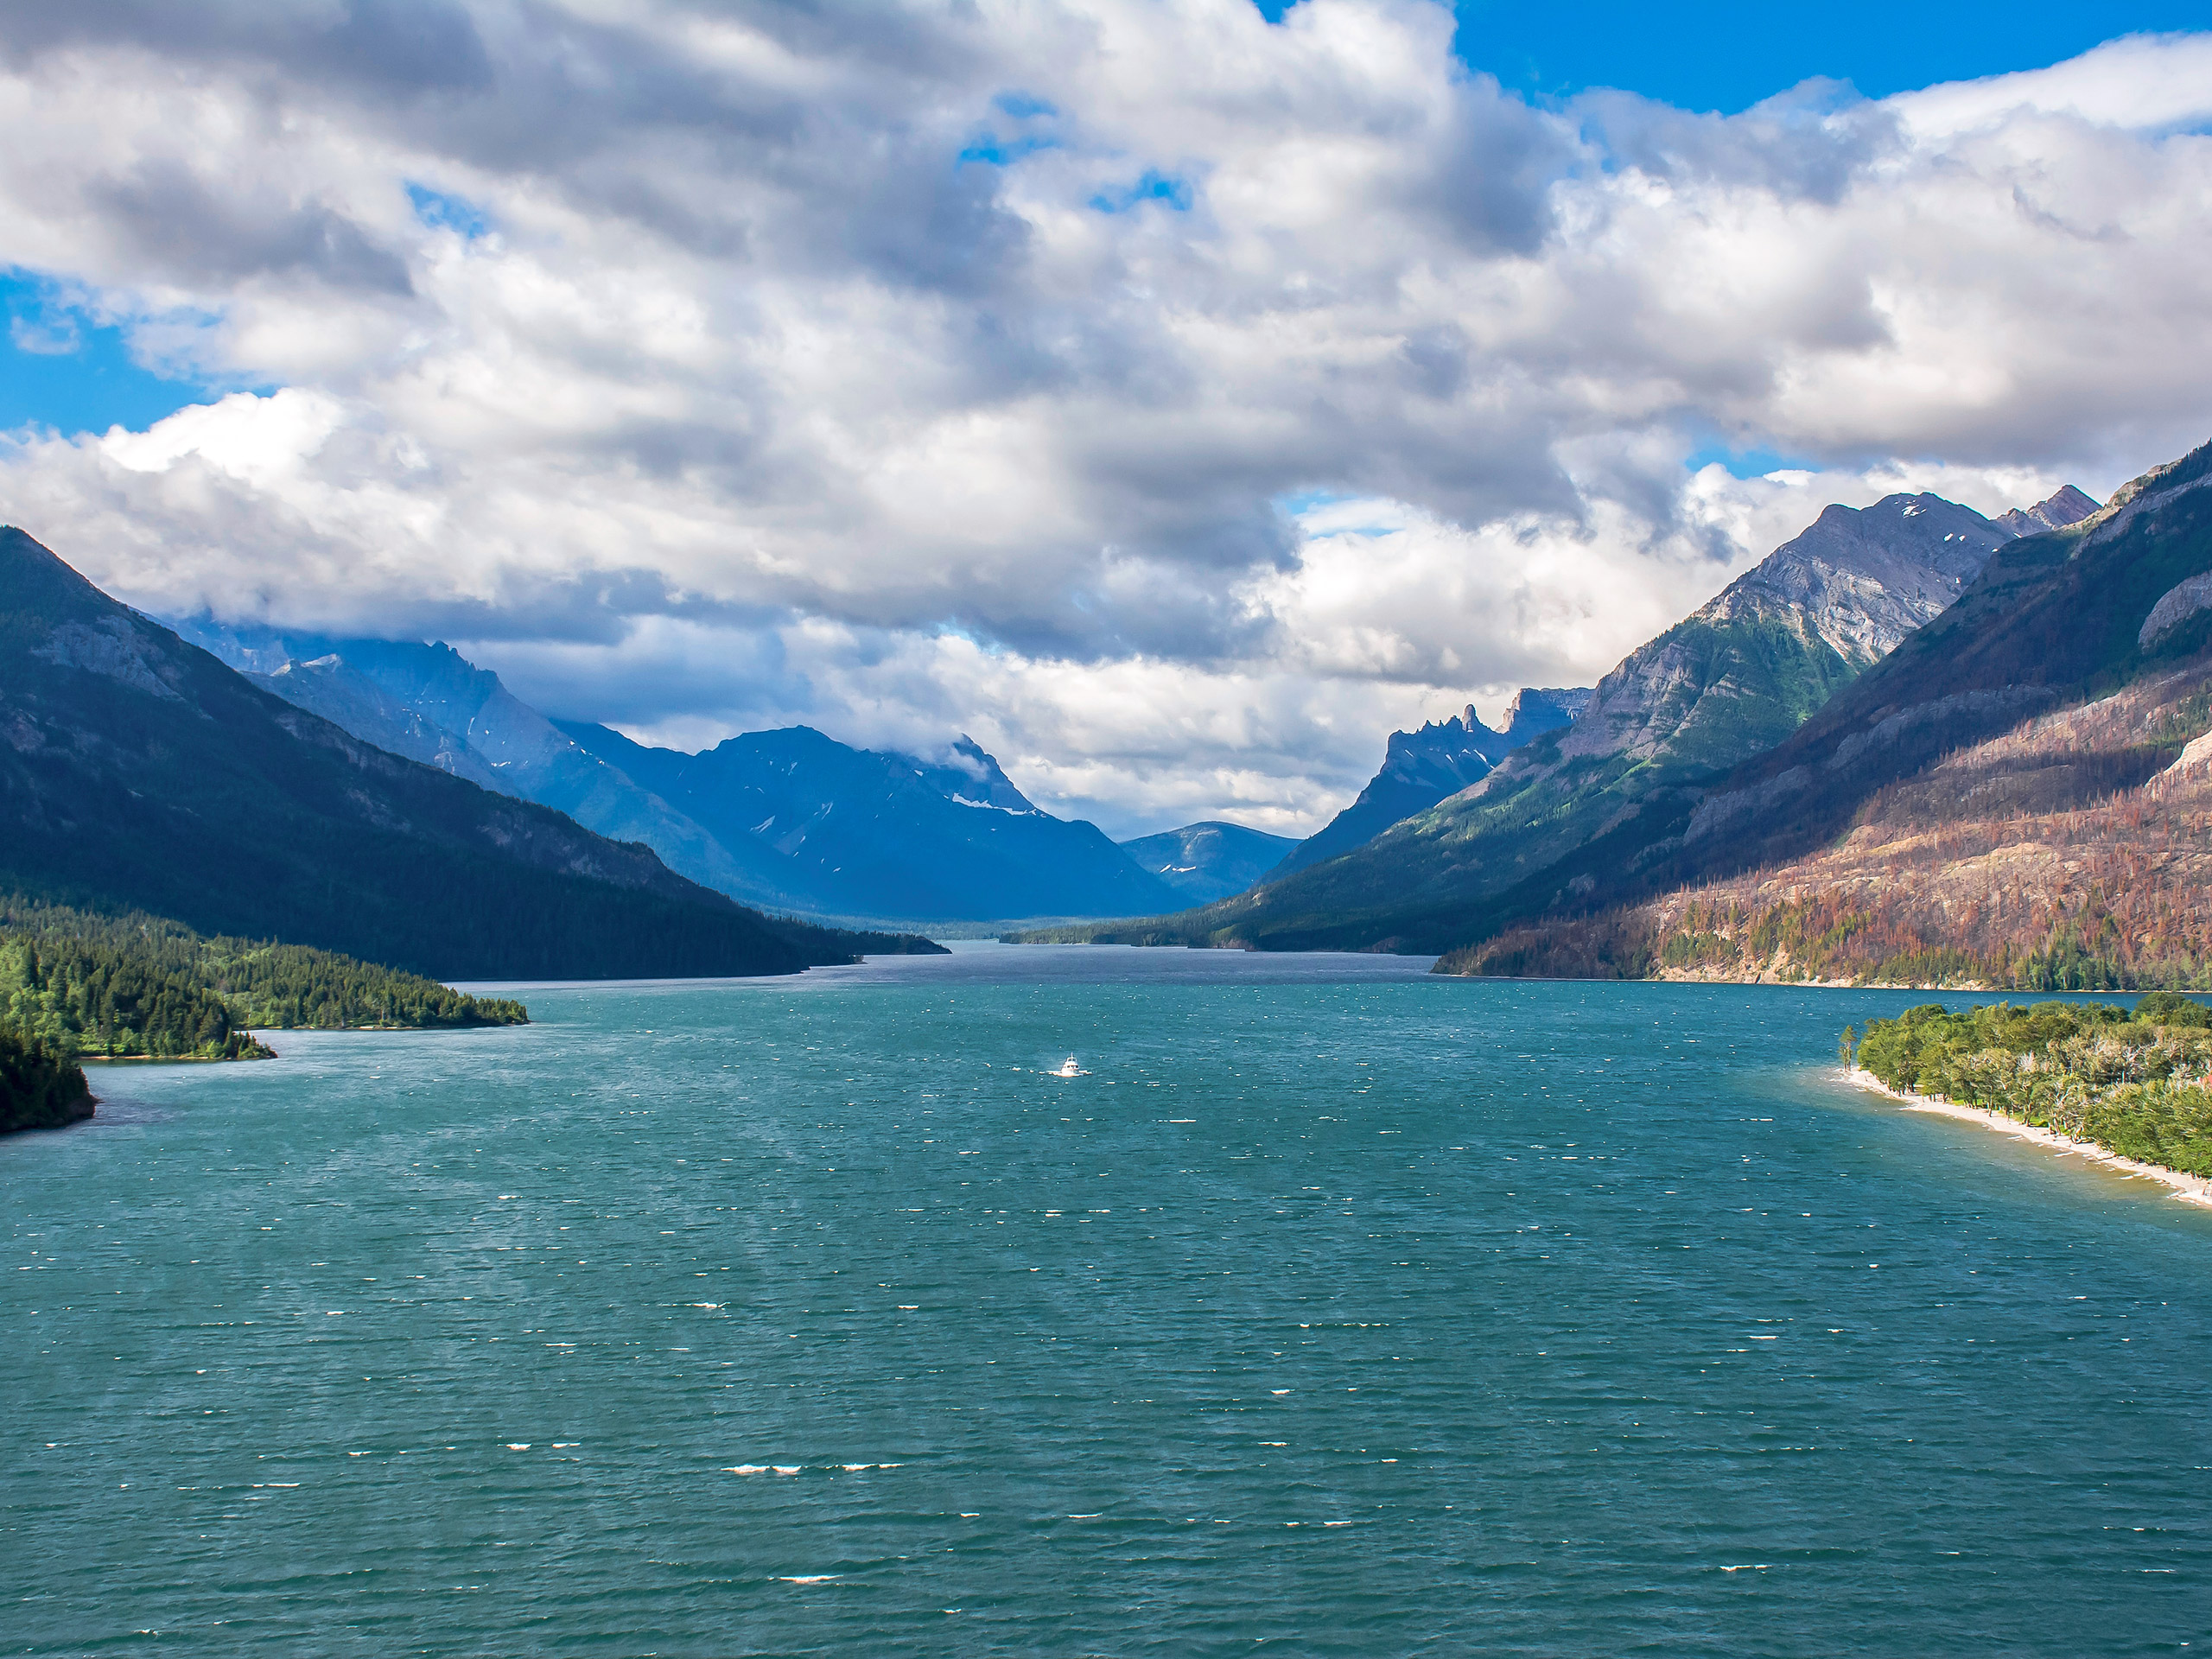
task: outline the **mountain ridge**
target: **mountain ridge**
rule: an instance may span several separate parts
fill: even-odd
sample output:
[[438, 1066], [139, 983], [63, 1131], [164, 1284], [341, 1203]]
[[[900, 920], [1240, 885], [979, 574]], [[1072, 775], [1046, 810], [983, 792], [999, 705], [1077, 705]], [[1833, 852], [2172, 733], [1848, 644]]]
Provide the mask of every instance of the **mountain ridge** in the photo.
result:
[[207, 933], [285, 940], [445, 980], [778, 973], [854, 957], [848, 937], [778, 924], [671, 873], [646, 847], [601, 838], [550, 808], [492, 793], [446, 772], [386, 752], [273, 695], [198, 647], [109, 597], [18, 528], [0, 530], [0, 890], [105, 912], [138, 909]]
[[806, 726], [739, 734], [696, 754], [643, 746], [606, 726], [563, 721], [558, 728], [589, 752], [651, 789], [725, 845], [765, 846], [798, 871], [808, 891], [842, 914], [982, 922], [1039, 915], [1128, 914], [1173, 902], [1174, 893], [1087, 821], [1059, 819], [1033, 806], [982, 747], [963, 735], [941, 762], [892, 752], [855, 749]]
[[552, 807], [611, 839], [644, 842], [679, 874], [747, 905], [788, 911], [814, 908], [772, 859], [724, 845], [677, 810], [568, 739], [545, 716], [509, 692], [495, 673], [474, 664], [446, 644], [288, 634], [273, 629], [227, 627], [204, 619], [186, 619], [180, 628], [268, 689], [364, 739], [506, 795]]
[[1202, 904], [1243, 892], [1276, 867], [1283, 855], [1300, 843], [1294, 840], [1221, 821], [1205, 821], [1118, 843], [1139, 867], [1165, 881], [1181, 899]]
[[1522, 921], [1444, 958], [1440, 971], [1573, 976], [1807, 979], [2040, 990], [2212, 987], [2212, 609], [2189, 598], [2212, 588], [2212, 444], [2131, 481], [2101, 509], [2005, 546], [1958, 601], [1777, 748], [1747, 761], [1699, 805], [1675, 854], [1649, 868], [1642, 893], [1593, 890], [1586, 906]]
[[1601, 680], [1575, 721], [1514, 752], [1480, 780], [1348, 853], [1230, 900], [1179, 915], [1052, 934], [1140, 943], [1217, 944], [1281, 949], [1448, 950], [1566, 892], [1577, 899], [1624, 870], [1633, 872], [1680, 836], [1707, 788], [1787, 736], [1929, 618], [1942, 613], [1996, 550], [2016, 538], [1973, 510], [1929, 494], [1898, 493], [1859, 510], [1834, 505], [1682, 620], [1630, 653]]
[[[1048, 815], [1025, 797], [990, 755], [963, 734], [938, 760], [851, 747], [804, 726], [741, 735], [697, 756], [639, 744], [597, 722], [552, 720], [513, 695], [494, 671], [474, 664], [448, 644], [336, 638], [230, 626], [198, 617], [181, 626], [273, 691], [370, 741], [517, 798], [550, 805], [609, 837], [650, 845], [675, 871], [747, 904], [815, 916], [952, 922], [1032, 916], [1131, 913], [1176, 902], [1174, 891], [1149, 880], [1095, 827]], [[830, 857], [816, 857], [824, 829], [805, 821], [840, 807], [880, 826], [876, 845], [863, 849], [837, 825]], [[1039, 821], [1025, 829], [958, 830], [945, 808], [987, 808]], [[731, 791], [749, 794], [758, 815], [731, 810]], [[750, 777], [735, 777], [747, 756], [759, 763]]]
[[1357, 798], [1313, 836], [1298, 845], [1262, 879], [1272, 882], [1362, 846], [1394, 824], [1481, 780], [1514, 750], [1548, 732], [1569, 725], [1589, 702], [1591, 689], [1521, 689], [1507, 709], [1500, 730], [1483, 724], [1471, 703], [1461, 715], [1389, 735], [1383, 763]]

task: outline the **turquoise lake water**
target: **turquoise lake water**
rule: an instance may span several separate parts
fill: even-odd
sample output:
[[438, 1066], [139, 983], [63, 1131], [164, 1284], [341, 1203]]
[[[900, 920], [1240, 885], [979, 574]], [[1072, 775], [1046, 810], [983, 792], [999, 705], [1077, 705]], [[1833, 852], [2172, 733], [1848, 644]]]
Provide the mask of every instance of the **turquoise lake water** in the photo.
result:
[[[0, 1303], [0, 1652], [124, 1654], [2152, 1654], [2212, 1640], [2212, 1212], [1974, 1127], [1898, 1110], [1836, 1081], [1838, 1028], [1921, 995], [1437, 980], [1393, 959], [985, 946], [782, 981], [529, 988], [531, 1027], [471, 1033], [279, 1034], [273, 1064], [99, 1068], [92, 1124], [0, 1142], [9, 1251]], [[1090, 1076], [1039, 1076], [1073, 1049]]]

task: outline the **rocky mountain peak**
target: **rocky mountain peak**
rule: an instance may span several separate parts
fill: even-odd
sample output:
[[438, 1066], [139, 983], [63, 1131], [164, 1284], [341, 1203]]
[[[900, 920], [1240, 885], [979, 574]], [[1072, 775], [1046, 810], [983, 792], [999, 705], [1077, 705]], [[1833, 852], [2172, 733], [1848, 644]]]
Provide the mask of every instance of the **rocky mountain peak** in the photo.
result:
[[2069, 483], [2042, 501], [2025, 508], [2014, 508], [1992, 521], [2017, 537], [2025, 537], [2062, 528], [2078, 523], [2101, 510], [2101, 504]]
[[1270, 880], [1355, 849], [1402, 819], [1427, 810], [1484, 779], [1512, 752], [1544, 734], [1567, 726], [1589, 702], [1591, 690], [1521, 688], [1504, 714], [1502, 731], [1486, 726], [1471, 703], [1458, 715], [1389, 735], [1382, 767], [1353, 804], [1267, 873]]
[[940, 765], [920, 764], [915, 773], [947, 798], [1015, 813], [1036, 814], [1039, 810], [1007, 777], [996, 760], [963, 733], [951, 747], [947, 760]]
[[1905, 636], [1951, 603], [1995, 550], [2014, 536], [1969, 508], [1925, 493], [1892, 494], [1862, 510], [1832, 505], [1805, 531], [1780, 547], [1694, 616], [1714, 621], [1770, 613], [1777, 607], [1799, 613], [1812, 631], [1853, 667], [1863, 668], [1887, 653]]
[[1864, 508], [1830, 505], [1806, 528], [1677, 626], [1630, 655], [1599, 683], [1588, 711], [1558, 743], [1558, 758], [1697, 756], [1705, 766], [1728, 766], [1784, 735], [1841, 683], [1888, 654], [1903, 639], [1948, 607], [2012, 533], [1971, 509], [1929, 493], [1898, 493]]

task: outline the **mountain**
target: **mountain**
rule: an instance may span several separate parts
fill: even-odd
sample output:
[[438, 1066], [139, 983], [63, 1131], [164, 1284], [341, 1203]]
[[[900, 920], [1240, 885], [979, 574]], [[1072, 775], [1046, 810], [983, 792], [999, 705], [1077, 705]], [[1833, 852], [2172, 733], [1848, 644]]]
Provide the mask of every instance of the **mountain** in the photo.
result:
[[1184, 902], [1203, 904], [1244, 892], [1300, 843], [1294, 840], [1219, 821], [1206, 821], [1119, 843], [1122, 850], [1142, 869], [1159, 878]]
[[1522, 923], [1446, 960], [1458, 971], [1863, 980], [2046, 989], [2212, 985], [2212, 444], [2127, 485], [2102, 510], [2002, 548], [1958, 600], [1789, 738], [1712, 789], [1639, 884], [1648, 896], [1595, 887], [1584, 910]]
[[2099, 511], [2099, 503], [2070, 484], [2031, 507], [2011, 510], [1992, 521], [2019, 537], [2074, 525]]
[[1861, 511], [1835, 505], [1694, 613], [1628, 657], [1603, 679], [1575, 721], [1512, 753], [1482, 780], [1349, 853], [1230, 900], [1179, 916], [1089, 931], [1087, 937], [1294, 949], [1335, 948], [1446, 950], [1552, 902], [1563, 886], [1573, 900], [1638, 869], [1682, 830], [1706, 791], [1745, 760], [1774, 747], [1921, 625], [1943, 612], [2012, 534], [1970, 509], [1925, 493], [1892, 495]]
[[746, 903], [786, 911], [817, 908], [776, 859], [747, 847], [728, 848], [656, 797], [570, 741], [543, 715], [511, 694], [495, 673], [474, 664], [448, 645], [308, 635], [225, 626], [200, 617], [179, 622], [181, 631], [287, 701], [325, 717], [360, 739], [511, 796], [553, 807], [612, 840], [645, 842], [677, 873]]
[[382, 749], [435, 766], [489, 789], [513, 794], [495, 767], [463, 738], [385, 695], [382, 688], [354, 670], [334, 652], [304, 663], [287, 660], [270, 673], [249, 677], [295, 706], [315, 713]]
[[563, 734], [696, 822], [726, 848], [749, 848], [778, 858], [822, 911], [842, 915], [986, 920], [1023, 916], [1129, 915], [1174, 903], [1174, 889], [1143, 870], [1090, 823], [1058, 819], [1030, 804], [985, 751], [963, 736], [942, 763], [894, 753], [854, 749], [804, 726], [743, 734], [697, 754], [643, 746], [604, 727], [561, 721]]
[[108, 598], [19, 529], [0, 530], [0, 891], [105, 912], [138, 908], [206, 933], [283, 939], [442, 978], [593, 977], [778, 973], [853, 957], [855, 938], [776, 924], [672, 873], [645, 847], [605, 840], [548, 808], [488, 792], [463, 779], [382, 750], [269, 692], [171, 632]]
[[[270, 690], [372, 742], [518, 798], [552, 806], [613, 840], [644, 842], [679, 874], [748, 904], [800, 913], [946, 920], [1131, 913], [1176, 904], [1180, 894], [1144, 876], [1094, 827], [1052, 818], [1026, 799], [988, 753], [963, 737], [943, 762], [851, 748], [809, 728], [746, 735], [703, 757], [640, 746], [601, 725], [550, 721], [448, 645], [316, 636], [223, 626], [201, 617], [179, 626]], [[1034, 822], [986, 825], [967, 816], [979, 806]]]
[[1511, 752], [1545, 733], [1569, 725], [1593, 695], [1589, 689], [1549, 690], [1522, 688], [1507, 710], [1503, 731], [1494, 731], [1480, 721], [1471, 704], [1458, 717], [1426, 724], [1414, 733], [1394, 732], [1389, 739], [1382, 766], [1355, 801], [1266, 874], [1271, 881], [1354, 849], [1399, 822], [1424, 810], [1485, 777]]
[[[1501, 734], [1504, 750], [1509, 753], [1548, 733], [1571, 724], [1586, 708], [1593, 694], [1593, 688], [1522, 688], [1505, 709]], [[1467, 721], [1473, 722], [1472, 706], [1466, 710]]]

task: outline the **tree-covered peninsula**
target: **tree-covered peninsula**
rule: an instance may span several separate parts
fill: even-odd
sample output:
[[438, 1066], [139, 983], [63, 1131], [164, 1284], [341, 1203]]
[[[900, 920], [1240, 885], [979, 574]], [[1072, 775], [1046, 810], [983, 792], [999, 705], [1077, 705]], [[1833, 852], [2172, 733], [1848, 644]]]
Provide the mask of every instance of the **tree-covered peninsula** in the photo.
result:
[[17, 899], [0, 903], [0, 1025], [67, 1054], [85, 1057], [226, 1059], [264, 1057], [271, 1052], [250, 1034], [251, 1029], [334, 1029], [455, 1027], [524, 1023], [527, 1011], [515, 1001], [474, 997], [424, 977], [308, 947], [225, 937], [204, 937], [173, 920], [137, 913], [111, 917]]
[[92, 1116], [94, 1103], [84, 1071], [71, 1058], [42, 1040], [0, 1028], [0, 1135], [19, 1130], [57, 1127]]
[[2172, 993], [2154, 993], [2140, 998], [2128, 1013], [2101, 1003], [2040, 1002], [2024, 1007], [2005, 1002], [1952, 1014], [1938, 1003], [1916, 1007], [1894, 1020], [1872, 1021], [1862, 1033], [1844, 1033], [1846, 1056], [1887, 1087], [1998, 1112], [2027, 1124], [2093, 1142], [2126, 1157], [2198, 1176], [2212, 1173], [2212, 1007]]

